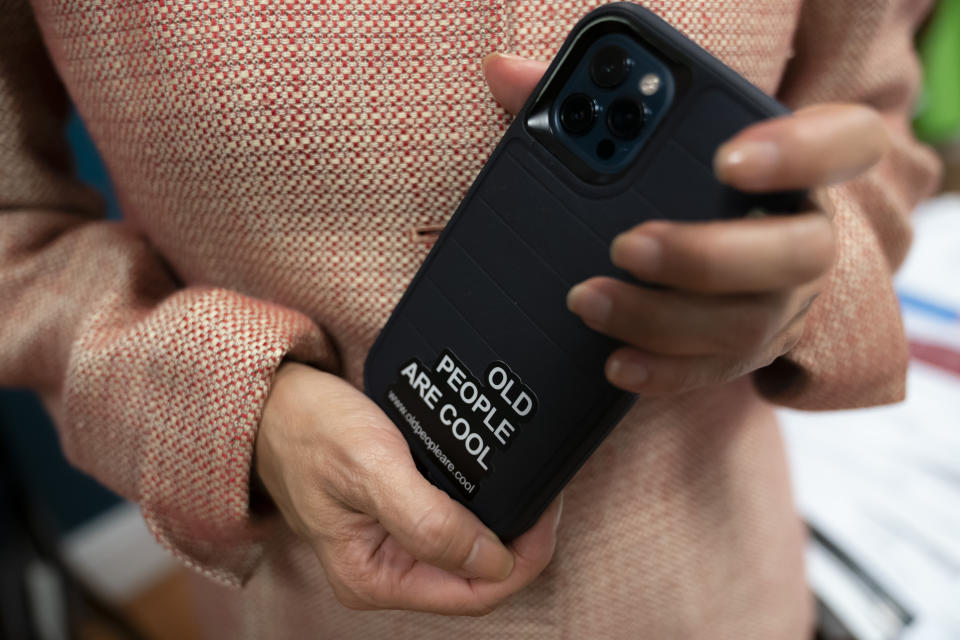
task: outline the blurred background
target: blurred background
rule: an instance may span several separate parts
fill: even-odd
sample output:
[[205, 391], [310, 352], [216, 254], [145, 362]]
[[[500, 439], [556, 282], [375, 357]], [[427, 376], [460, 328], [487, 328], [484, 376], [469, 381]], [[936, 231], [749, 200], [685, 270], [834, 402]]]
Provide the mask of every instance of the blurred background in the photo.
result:
[[[191, 607], [191, 598], [184, 572], [157, 543], [143, 522], [139, 510], [67, 463], [60, 448], [57, 434], [39, 399], [30, 391], [0, 389], [0, 640], [120, 639], [187, 640], [200, 637]], [[109, 218], [120, 219], [120, 212], [105, 168], [79, 117], [73, 112], [66, 126], [78, 176], [103, 194]]]
[[[916, 134], [938, 150], [946, 166], [943, 193], [917, 209], [915, 245], [896, 282], [912, 352], [907, 401], [894, 407], [816, 414], [781, 411], [799, 507], [811, 528], [807, 576], [819, 600], [819, 637], [831, 640], [960, 639], [960, 249], [960, 0], [942, 0], [918, 41], [926, 75], [915, 123]], [[57, 435], [38, 400], [28, 391], [0, 390], [0, 639], [122, 638], [185, 639], [200, 637], [191, 611], [189, 587], [182, 569], [154, 542], [136, 508], [69, 466], [60, 451]], [[111, 218], [120, 217], [107, 174], [80, 120], [73, 114], [67, 127], [80, 177], [103, 193]]]

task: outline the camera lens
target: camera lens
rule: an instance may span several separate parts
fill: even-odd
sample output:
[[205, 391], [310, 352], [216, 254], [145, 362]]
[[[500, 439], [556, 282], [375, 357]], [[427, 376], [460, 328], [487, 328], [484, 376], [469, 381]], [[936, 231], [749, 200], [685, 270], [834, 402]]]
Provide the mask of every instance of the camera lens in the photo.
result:
[[583, 93], [575, 93], [566, 98], [561, 106], [559, 114], [562, 127], [568, 132], [575, 135], [581, 135], [587, 132], [592, 128], [595, 118], [595, 107], [593, 99]]
[[590, 74], [595, 84], [602, 88], [614, 88], [624, 81], [630, 70], [630, 62], [627, 52], [619, 46], [609, 46], [602, 48], [592, 59], [590, 69]]
[[623, 139], [632, 139], [638, 136], [643, 125], [645, 116], [642, 105], [632, 100], [622, 98], [613, 102], [608, 109], [607, 125], [614, 136]]

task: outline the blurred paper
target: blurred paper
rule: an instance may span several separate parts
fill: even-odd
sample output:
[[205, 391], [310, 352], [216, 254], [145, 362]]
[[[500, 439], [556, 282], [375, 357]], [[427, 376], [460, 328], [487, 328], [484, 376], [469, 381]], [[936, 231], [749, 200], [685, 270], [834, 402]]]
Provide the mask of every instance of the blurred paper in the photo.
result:
[[[960, 196], [946, 196], [925, 204], [917, 213], [914, 249], [897, 280], [907, 334], [912, 343], [907, 400], [899, 405], [853, 411], [814, 413], [781, 410], [799, 510], [811, 525], [844, 554], [897, 606], [885, 607], [882, 599], [814, 541], [807, 556], [810, 584], [830, 610], [861, 640], [960, 638], [960, 378], [956, 365], [960, 360], [960, 215]], [[902, 607], [903, 619], [898, 621], [897, 607]]]

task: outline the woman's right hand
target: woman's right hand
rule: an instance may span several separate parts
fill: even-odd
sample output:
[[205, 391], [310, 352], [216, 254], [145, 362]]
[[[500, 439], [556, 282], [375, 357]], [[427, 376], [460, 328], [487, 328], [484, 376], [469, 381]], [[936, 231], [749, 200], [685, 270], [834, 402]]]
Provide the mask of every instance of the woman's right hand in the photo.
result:
[[547, 565], [553, 553], [562, 500], [559, 496], [530, 530], [506, 546], [471, 512], [430, 483], [418, 472], [402, 434], [375, 403], [342, 379], [298, 363], [286, 363], [280, 366], [264, 410], [255, 447], [255, 470], [289, 526], [313, 547], [340, 602], [353, 609], [406, 609], [448, 614], [482, 615], [493, 610], [501, 601], [530, 583]]

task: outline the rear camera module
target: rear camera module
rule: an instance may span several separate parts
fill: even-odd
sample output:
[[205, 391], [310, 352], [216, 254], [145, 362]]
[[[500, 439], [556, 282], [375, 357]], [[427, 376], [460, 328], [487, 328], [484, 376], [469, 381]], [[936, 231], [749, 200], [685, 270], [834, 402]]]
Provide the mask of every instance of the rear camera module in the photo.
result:
[[590, 97], [581, 93], [575, 93], [565, 99], [559, 110], [559, 117], [562, 127], [569, 133], [575, 135], [582, 135], [591, 130], [595, 120], [595, 101]]
[[625, 49], [614, 45], [602, 48], [593, 58], [590, 64], [590, 74], [594, 83], [601, 88], [613, 88], [622, 83], [629, 73], [631, 65], [631, 61]]
[[677, 84], [675, 73], [669, 65], [670, 53], [658, 50], [655, 42], [648, 42], [628, 25], [617, 20], [605, 20], [584, 28], [583, 35], [575, 40], [526, 110], [523, 126], [531, 136], [582, 181], [597, 185], [608, 185], [628, 177], [629, 173], [674, 107]]
[[607, 115], [607, 125], [613, 135], [622, 139], [629, 140], [637, 137], [642, 129], [645, 118], [643, 106], [634, 100], [619, 98], [610, 105]]

